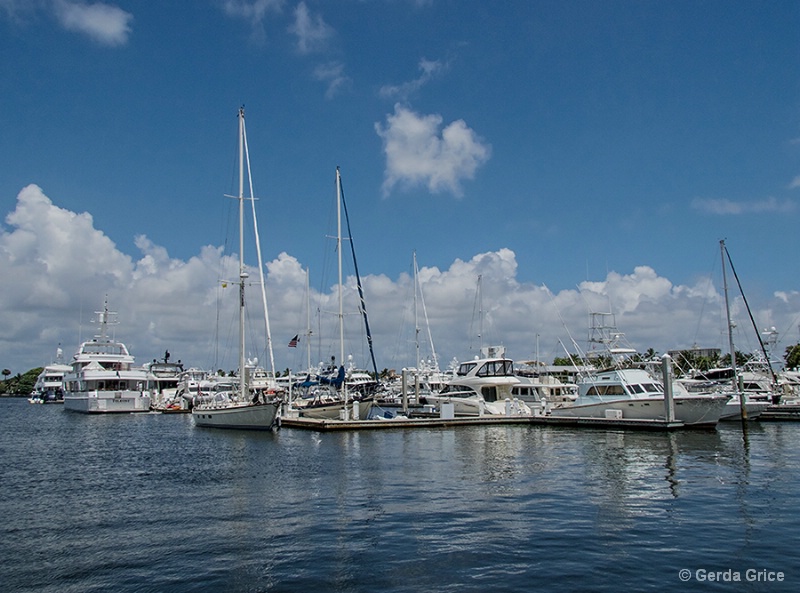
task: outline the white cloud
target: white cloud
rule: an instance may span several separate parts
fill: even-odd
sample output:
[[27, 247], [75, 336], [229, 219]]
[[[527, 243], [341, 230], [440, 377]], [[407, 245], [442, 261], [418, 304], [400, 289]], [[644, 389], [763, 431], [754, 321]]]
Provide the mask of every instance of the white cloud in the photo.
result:
[[769, 197], [761, 200], [745, 201], [735, 201], [723, 198], [717, 199], [694, 199], [691, 206], [695, 209], [712, 214], [727, 215], [753, 214], [773, 212], [783, 213], [795, 211], [796, 207], [796, 202], [789, 200], [785, 200], [781, 201], [773, 197]]
[[[59, 343], [69, 357], [81, 338], [88, 338], [94, 328], [88, 323], [107, 295], [112, 309], [119, 312], [118, 338], [126, 342], [139, 362], [161, 356], [166, 349], [189, 365], [230, 370], [236, 366], [233, 344], [236, 288], [224, 288], [221, 279], [235, 277], [238, 256], [224, 253], [220, 247], [206, 246], [186, 261], [170, 257], [166, 250], [143, 235], [136, 236], [137, 257], [120, 252], [112, 239], [96, 228], [90, 213], [74, 213], [55, 205], [36, 185], [30, 185], [19, 192], [15, 209], [7, 215], [0, 236], [0, 275], [3, 279], [3, 306], [0, 312], [0, 361], [15, 374], [48, 362]], [[554, 292], [542, 285], [519, 282], [516, 254], [508, 248], [454, 260], [446, 269], [425, 266], [421, 256], [419, 276], [436, 353], [443, 368], [454, 358], [464, 360], [477, 354], [481, 345], [505, 345], [509, 356], [520, 361], [533, 356], [538, 333], [541, 355], [546, 361], [565, 354], [560, 343], [570, 346], [569, 335], [585, 348], [589, 311], [615, 313], [618, 328], [638, 350], [684, 348], [695, 345], [724, 348], [724, 304], [720, 293], [705, 278], [692, 285], [676, 285], [647, 265], [638, 266], [630, 273], [610, 272], [605, 279]], [[313, 337], [312, 362], [326, 359], [331, 353], [338, 354], [337, 292], [333, 286], [306, 297], [306, 274], [302, 263], [286, 252], [266, 263], [270, 315], [277, 368], [301, 369], [305, 364], [306, 302], [311, 302]], [[407, 273], [395, 278], [382, 274], [362, 278], [379, 369], [413, 365], [415, 357], [414, 328], [424, 320], [413, 319], [413, 280]], [[794, 333], [800, 291], [779, 291], [753, 311], [758, 324]], [[368, 363], [353, 277], [346, 279], [345, 299], [347, 351], [360, 366]], [[739, 332], [750, 326], [739, 298], [733, 304]], [[754, 350], [758, 343], [737, 336], [736, 343], [740, 350]], [[298, 349], [286, 349], [287, 340], [299, 332], [303, 338]], [[249, 356], [265, 361], [263, 352], [248, 352]], [[248, 300], [257, 303], [261, 300], [253, 293]], [[431, 352], [424, 339], [422, 353]]]
[[398, 85], [384, 85], [379, 91], [380, 96], [387, 98], [406, 100], [413, 94], [433, 78], [437, 74], [447, 68], [446, 64], [439, 61], [435, 61], [424, 59], [420, 59], [419, 68], [422, 72], [418, 78]]
[[65, 29], [85, 34], [101, 44], [112, 46], [118, 46], [123, 45], [127, 42], [131, 32], [131, 23], [133, 15], [116, 6], [103, 3], [95, 3], [73, 2], [66, 0], [56, 0], [54, 6], [57, 19]]
[[459, 197], [462, 193], [461, 182], [465, 179], [473, 179], [476, 169], [489, 159], [492, 147], [483, 140], [461, 120], [457, 120], [440, 129], [444, 118], [437, 114], [420, 115], [397, 103], [394, 113], [387, 115], [385, 126], [375, 123], [375, 130], [382, 139], [386, 156], [386, 168], [383, 189], [385, 196], [398, 184], [409, 186], [424, 185], [433, 193], [448, 191]]
[[329, 63], [318, 65], [314, 70], [313, 75], [316, 80], [326, 83], [327, 87], [325, 95], [326, 99], [331, 99], [339, 94], [351, 83], [351, 79], [344, 74], [344, 65], [340, 62], [329, 62]]
[[796, 176], [792, 181], [789, 186], [789, 189], [795, 189], [800, 188], [800, 176]]
[[258, 41], [263, 41], [265, 34], [263, 21], [268, 13], [281, 13], [285, 0], [224, 0], [223, 7], [225, 13], [231, 17], [240, 18], [246, 21], [251, 25], [253, 38]]
[[298, 51], [303, 54], [307, 54], [315, 51], [319, 51], [325, 48], [329, 39], [334, 35], [334, 30], [322, 19], [321, 15], [312, 15], [304, 2], [300, 2], [295, 10], [295, 22], [289, 27], [289, 31], [297, 36], [297, 43]]

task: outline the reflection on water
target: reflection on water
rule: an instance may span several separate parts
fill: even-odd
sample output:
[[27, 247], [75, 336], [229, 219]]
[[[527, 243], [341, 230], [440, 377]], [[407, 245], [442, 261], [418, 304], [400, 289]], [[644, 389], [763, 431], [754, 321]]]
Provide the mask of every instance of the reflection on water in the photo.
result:
[[796, 511], [800, 497], [800, 424], [752, 424], [744, 437], [740, 424], [722, 425], [717, 430], [651, 433], [526, 426], [500, 426], [356, 432], [324, 434], [284, 429], [275, 434], [195, 429], [189, 416], [142, 415], [119, 417], [90, 417], [68, 414], [54, 406], [29, 406], [23, 401], [0, 401], [0, 474], [3, 485], [0, 512], [5, 519], [0, 554], [7, 590], [30, 591], [391, 591], [616, 591], [621, 588], [663, 590], [679, 586], [678, 569], [750, 567], [781, 570], [794, 577], [782, 590], [797, 590], [800, 566], [793, 553], [800, 530]]

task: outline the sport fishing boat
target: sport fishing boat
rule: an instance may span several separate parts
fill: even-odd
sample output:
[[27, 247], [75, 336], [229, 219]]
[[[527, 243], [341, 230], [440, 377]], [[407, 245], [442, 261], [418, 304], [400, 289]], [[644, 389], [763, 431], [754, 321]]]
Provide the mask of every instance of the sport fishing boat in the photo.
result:
[[[578, 396], [574, 402], [553, 406], [551, 416], [568, 417], [620, 418], [648, 420], [666, 420], [665, 393], [663, 383], [655, 379], [651, 373], [641, 368], [612, 368], [594, 372], [577, 380]], [[681, 392], [673, 395], [675, 420], [687, 426], [715, 426], [719, 420], [729, 399], [728, 395]]]
[[115, 322], [111, 319], [117, 313], [109, 311], [107, 297], [102, 311], [97, 312], [101, 332], [91, 340], [83, 342], [73, 357], [71, 369], [64, 376], [64, 406], [66, 410], [90, 414], [148, 412], [150, 408], [150, 396], [145, 390], [148, 374], [142, 367], [134, 367], [134, 358], [129, 352], [125, 344], [109, 336], [107, 327]]

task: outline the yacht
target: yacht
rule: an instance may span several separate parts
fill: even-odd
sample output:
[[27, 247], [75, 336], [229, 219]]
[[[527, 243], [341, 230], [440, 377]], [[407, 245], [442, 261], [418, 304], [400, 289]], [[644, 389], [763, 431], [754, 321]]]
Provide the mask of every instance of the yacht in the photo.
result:
[[[447, 382], [444, 388], [439, 392], [430, 393], [420, 397], [420, 403], [433, 406], [441, 411], [442, 404], [452, 403], [455, 416], [481, 416], [485, 414], [498, 415], [531, 415], [532, 411], [526, 403], [513, 395], [512, 389], [520, 384], [520, 379], [514, 374], [513, 361], [501, 356], [488, 356], [460, 364], [453, 378]], [[493, 354], [484, 349], [483, 354]]]
[[72, 367], [64, 362], [63, 357], [63, 351], [58, 347], [55, 361], [44, 367], [38, 376], [29, 399], [29, 403], [46, 404], [56, 403], [60, 404], [64, 402], [63, 380], [65, 373], [69, 372]]
[[[644, 368], [610, 368], [588, 374], [577, 381], [578, 395], [574, 402], [554, 406], [550, 412], [552, 416], [562, 417], [627, 418], [631, 419], [666, 420], [665, 396], [663, 384]], [[715, 426], [720, 419], [730, 396], [722, 394], [698, 394], [681, 392], [673, 394], [675, 420], [689, 426]]]
[[90, 414], [148, 412], [150, 408], [150, 398], [145, 389], [148, 377], [147, 373], [142, 367], [134, 367], [134, 359], [125, 345], [108, 335], [108, 327], [116, 313], [109, 311], [107, 297], [102, 311], [97, 312], [101, 332], [91, 340], [83, 342], [73, 357], [71, 368], [64, 376], [64, 406], [66, 410]]
[[178, 393], [182, 380], [182, 376], [185, 371], [181, 361], [171, 362], [169, 352], [166, 352], [162, 361], [155, 360], [143, 365], [148, 374], [146, 388], [151, 400], [151, 408], [155, 411], [166, 412], [189, 411], [185, 401]]

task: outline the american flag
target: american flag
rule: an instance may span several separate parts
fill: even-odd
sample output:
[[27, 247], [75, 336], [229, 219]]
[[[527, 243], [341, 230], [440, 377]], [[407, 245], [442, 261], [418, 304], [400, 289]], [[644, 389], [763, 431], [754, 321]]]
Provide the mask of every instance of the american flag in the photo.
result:
[[293, 348], [297, 347], [299, 339], [299, 334], [293, 337], [290, 341], [288, 345], [288, 347]]

